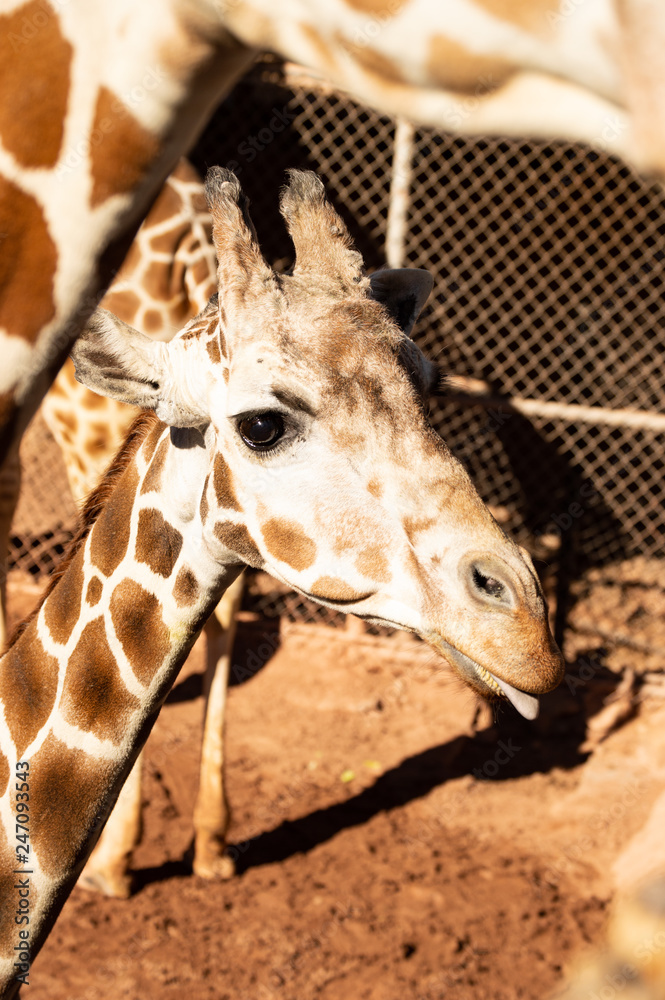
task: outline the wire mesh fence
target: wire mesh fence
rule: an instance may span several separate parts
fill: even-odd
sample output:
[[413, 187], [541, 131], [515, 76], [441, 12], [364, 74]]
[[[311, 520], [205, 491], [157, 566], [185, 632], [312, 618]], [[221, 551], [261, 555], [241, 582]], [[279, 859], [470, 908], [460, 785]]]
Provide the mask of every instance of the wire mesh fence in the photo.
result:
[[[561, 625], [570, 583], [603, 566], [639, 559], [660, 565], [665, 529], [662, 489], [665, 438], [664, 303], [665, 209], [663, 192], [606, 155], [571, 145], [452, 137], [429, 129], [418, 129], [408, 152], [410, 175], [403, 256], [406, 264], [425, 267], [435, 276], [435, 292], [418, 325], [416, 339], [426, 353], [462, 382], [451, 380], [451, 398], [435, 400], [431, 421], [470, 471], [479, 490], [505, 528], [531, 550], [558, 600]], [[306, 167], [319, 172], [371, 270], [384, 264], [397, 123], [360, 106], [294, 67], [269, 58], [256, 65], [218, 110], [190, 157], [201, 172], [214, 163], [234, 168], [252, 201], [252, 212], [267, 259], [279, 270], [291, 264], [292, 249], [278, 211], [278, 194], [288, 167]], [[245, 607], [264, 615], [341, 625], [345, 617], [312, 604], [261, 577], [248, 584]], [[13, 553], [14, 565], [39, 573], [50, 566], [24, 527]], [[62, 517], [46, 530], [65, 533], [73, 527]], [[647, 614], [665, 611], [663, 588]], [[48, 484], [50, 477], [43, 458], [36, 477]]]
[[70, 491], [63, 461], [58, 448], [39, 412], [23, 437], [20, 450], [21, 470], [21, 488], [9, 535], [9, 568], [37, 577], [46, 577], [53, 569], [64, 552], [75, 531], [77, 520], [77, 510]]

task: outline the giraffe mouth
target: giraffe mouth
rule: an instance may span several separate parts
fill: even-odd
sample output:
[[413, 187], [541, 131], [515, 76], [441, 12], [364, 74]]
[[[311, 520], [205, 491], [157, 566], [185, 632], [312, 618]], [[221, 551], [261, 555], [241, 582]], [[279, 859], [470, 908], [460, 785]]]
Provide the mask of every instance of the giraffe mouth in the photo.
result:
[[539, 702], [537, 697], [512, 686], [507, 682], [497, 677], [484, 667], [443, 640], [438, 639], [437, 646], [441, 646], [443, 654], [450, 659], [465, 677], [476, 685], [480, 682], [484, 692], [499, 697], [510, 702], [523, 717], [531, 721], [537, 717], [539, 712]]

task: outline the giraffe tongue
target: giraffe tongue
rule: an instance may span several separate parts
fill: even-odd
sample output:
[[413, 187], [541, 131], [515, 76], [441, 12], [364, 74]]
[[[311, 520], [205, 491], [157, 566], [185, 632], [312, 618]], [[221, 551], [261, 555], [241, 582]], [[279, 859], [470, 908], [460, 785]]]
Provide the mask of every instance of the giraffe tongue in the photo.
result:
[[528, 720], [533, 720], [538, 716], [539, 710], [539, 703], [538, 698], [514, 687], [492, 674], [493, 679], [501, 689], [507, 698], [522, 716]]

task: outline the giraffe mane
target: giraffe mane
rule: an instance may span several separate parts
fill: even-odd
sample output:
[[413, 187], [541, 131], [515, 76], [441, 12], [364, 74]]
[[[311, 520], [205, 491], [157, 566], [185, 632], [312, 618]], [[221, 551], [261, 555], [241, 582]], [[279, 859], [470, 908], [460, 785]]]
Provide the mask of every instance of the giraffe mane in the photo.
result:
[[80, 515], [78, 529], [62, 558], [51, 574], [47, 585], [32, 611], [14, 627], [4, 650], [3, 654], [13, 646], [39, 612], [43, 604], [65, 572], [81, 547], [114, 491], [121, 477], [128, 467], [150, 430], [159, 419], [152, 410], [142, 410], [133, 422], [123, 443], [97, 485], [87, 496]]

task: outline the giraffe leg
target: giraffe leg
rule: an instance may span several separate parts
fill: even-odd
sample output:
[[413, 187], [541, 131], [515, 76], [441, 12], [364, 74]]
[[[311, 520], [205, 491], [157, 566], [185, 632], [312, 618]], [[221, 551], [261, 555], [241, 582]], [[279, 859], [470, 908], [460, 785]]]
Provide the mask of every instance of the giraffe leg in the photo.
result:
[[113, 810], [103, 830], [99, 841], [91, 855], [79, 879], [78, 886], [112, 897], [127, 898], [131, 895], [132, 880], [129, 868], [132, 852], [141, 836], [141, 783], [142, 753], [138, 758], [123, 787]]
[[6, 589], [8, 562], [8, 552], [10, 529], [20, 490], [20, 466], [18, 448], [18, 444], [13, 445], [0, 469], [0, 649], [4, 648], [7, 638], [6, 609]]
[[243, 584], [241, 575], [226, 592], [214, 614], [206, 625], [207, 653], [206, 680], [206, 705], [202, 747], [199, 788], [194, 814], [195, 839], [193, 869], [196, 874], [205, 878], [231, 878], [234, 873], [234, 861], [224, 853], [230, 816], [224, 785], [224, 718], [230, 663], [236, 627], [236, 613], [240, 604]]

